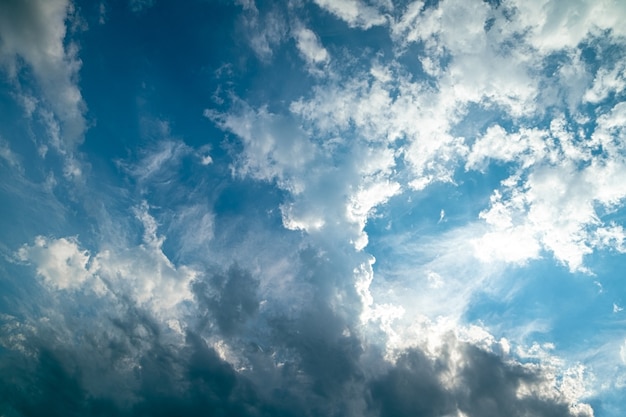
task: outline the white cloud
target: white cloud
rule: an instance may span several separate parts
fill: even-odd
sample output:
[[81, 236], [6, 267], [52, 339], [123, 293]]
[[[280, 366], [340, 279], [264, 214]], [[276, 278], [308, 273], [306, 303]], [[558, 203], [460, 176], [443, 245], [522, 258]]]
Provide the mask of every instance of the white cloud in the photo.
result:
[[611, 94], [618, 94], [624, 91], [626, 87], [626, 64], [622, 61], [617, 63], [613, 69], [608, 69], [603, 67], [598, 70], [593, 81], [593, 86], [586, 91], [584, 95], [584, 101], [592, 103], [598, 103], [606, 99]]
[[387, 202], [393, 196], [400, 192], [400, 184], [387, 180], [375, 180], [371, 183], [360, 186], [356, 193], [352, 195], [348, 203], [347, 210], [347, 219], [352, 222], [358, 225], [362, 233], [352, 242], [357, 250], [361, 250], [367, 246], [368, 242], [368, 237], [363, 231], [367, 220], [375, 207]]
[[167, 176], [171, 174], [171, 168], [179, 164], [182, 157], [191, 153], [191, 148], [179, 141], [166, 139], [158, 142], [154, 149], [143, 151], [143, 157], [136, 165], [129, 169], [132, 175], [137, 178], [140, 182], [145, 182], [163, 176]]
[[93, 255], [81, 248], [76, 238], [54, 238], [37, 237], [33, 245], [24, 245], [17, 253], [18, 259], [35, 265], [37, 272], [51, 288], [58, 290], [90, 290], [101, 296], [115, 297], [122, 300], [129, 297], [140, 306], [150, 309], [155, 316], [161, 318], [175, 318], [178, 306], [185, 301], [192, 299], [190, 284], [197, 276], [197, 272], [186, 266], [175, 266], [162, 251], [164, 238], [157, 234], [157, 225], [155, 219], [149, 214], [147, 204], [136, 207], [136, 216], [144, 228], [143, 242], [136, 246], [116, 247], [106, 248]]
[[511, 6], [519, 13], [516, 14], [521, 27], [529, 29], [528, 38], [533, 46], [543, 52], [548, 52], [552, 50], [576, 47], [589, 33], [597, 33], [609, 29], [617, 36], [625, 35], [626, 31], [621, 23], [626, 16], [626, 6], [620, 0], [604, 0], [598, 1], [582, 0], [571, 2], [562, 2], [555, 0], [538, 0], [528, 1], [519, 0], [511, 2]]
[[181, 254], [189, 254], [201, 249], [206, 248], [207, 244], [214, 238], [215, 216], [209, 209], [206, 204], [194, 204], [192, 205], [184, 206], [176, 209], [174, 216], [169, 226], [168, 231], [177, 237], [178, 246]]
[[[417, 193], [435, 182], [455, 183], [457, 168], [487, 172], [495, 164], [511, 173], [497, 188], [477, 221], [437, 239], [412, 236], [413, 241], [397, 241], [391, 246], [403, 248], [402, 256], [416, 260], [394, 262], [392, 272], [382, 264], [375, 280], [372, 264], [362, 263], [353, 271], [356, 288], [364, 307], [361, 321], [375, 324], [377, 336], [382, 328], [390, 345], [400, 353], [416, 337], [407, 330], [416, 321], [451, 320], [446, 329], [457, 329], [474, 296], [482, 291], [497, 291], [499, 274], [508, 262], [519, 265], [549, 253], [572, 271], [586, 271], [584, 256], [599, 248], [624, 250], [624, 231], [618, 224], [603, 221], [602, 215], [622, 205], [626, 190], [617, 180], [625, 167], [621, 146], [625, 113], [620, 106], [601, 116], [594, 135], [588, 136], [580, 102], [596, 103], [623, 89], [623, 69], [600, 69], [594, 78], [576, 45], [603, 25], [590, 2], [577, 10], [592, 18], [570, 16], [561, 22], [558, 13], [548, 12], [548, 19], [532, 21], [544, 3], [535, 3], [529, 16], [513, 2], [503, 2], [499, 7], [449, 0], [425, 8], [423, 1], [410, 4], [396, 22], [383, 15], [384, 6], [367, 21], [358, 2], [317, 2], [323, 7], [352, 26], [365, 28], [389, 22], [395, 57], [373, 58], [366, 69], [342, 68], [343, 60], [334, 49], [331, 61], [313, 31], [292, 32], [299, 52], [308, 65], [326, 65], [332, 75], [317, 77], [312, 92], [292, 102], [286, 115], [275, 115], [263, 107], [255, 109], [237, 102], [228, 114], [204, 113], [223, 129], [238, 136], [245, 149], [235, 168], [240, 174], [275, 182], [290, 193], [281, 207], [283, 226], [323, 239], [352, 242], [357, 249], [366, 249], [365, 225], [380, 206], [410, 187]], [[569, 376], [550, 388], [568, 398], [581, 395], [579, 369], [573, 367]], [[552, 64], [552, 35], [564, 38], [563, 57], [551, 74], [543, 74]], [[463, 337], [472, 343], [496, 346], [495, 338], [470, 328]], [[280, 158], [302, 144], [311, 151], [309, 158], [290, 166], [291, 158]], [[425, 71], [426, 77], [411, 77], [400, 62], [410, 58]], [[279, 122], [289, 123], [290, 136], [289, 141], [278, 133]], [[435, 337], [439, 323], [421, 331], [425, 338]], [[500, 124], [472, 120], [483, 111], [489, 120], [504, 119]], [[408, 54], [411, 43], [419, 43], [417, 58]], [[577, 405], [579, 413], [590, 414], [589, 406]], [[560, 116], [553, 108], [561, 107], [569, 116]], [[509, 342], [500, 344], [502, 351], [511, 351]], [[578, 29], [576, 34], [566, 26], [571, 23]], [[553, 119], [547, 127], [544, 122], [550, 114]], [[546, 322], [535, 322], [531, 326], [547, 326]], [[554, 2], [545, 7], [559, 9]]]
[[7, 71], [12, 80], [17, 82], [22, 63], [30, 68], [41, 90], [45, 107], [52, 110], [54, 119], [59, 121], [61, 129], [59, 140], [56, 144], [62, 152], [72, 152], [76, 146], [82, 142], [86, 124], [84, 116], [85, 105], [76, 79], [81, 63], [77, 56], [77, 46], [66, 39], [66, 19], [72, 4], [67, 0], [23, 1], [10, 0], [0, 2], [0, 63]]
[[107, 15], [107, 8], [105, 3], [104, 2], [100, 2], [98, 9], [99, 16], [98, 18], [98, 22], [101, 26], [102, 25], [106, 23]]
[[37, 273], [44, 278], [45, 282], [53, 288], [75, 290], [94, 278], [90, 261], [91, 257], [88, 251], [79, 248], [77, 240], [72, 238], [49, 239], [39, 235], [32, 246], [24, 245], [17, 253], [18, 258], [23, 261], [28, 261], [37, 265]]
[[392, 150], [400, 139], [408, 143], [397, 150], [412, 168], [410, 185], [418, 190], [435, 181], [451, 182], [457, 160], [466, 152], [464, 141], [447, 133], [453, 120], [454, 109], [450, 109], [427, 85], [410, 81], [404, 74], [396, 72], [393, 67], [382, 67], [374, 62], [371, 72], [352, 77], [343, 83], [331, 82], [314, 90], [314, 95], [308, 100], [301, 99], [292, 103], [290, 107], [291, 111], [309, 123], [313, 134], [326, 138], [345, 136], [346, 140], [356, 137], [375, 149], [377, 143], [386, 144]]
[[330, 58], [328, 51], [324, 48], [316, 34], [310, 29], [303, 27], [299, 27], [294, 34], [296, 42], [296, 45], [300, 53], [311, 69], [315, 69], [317, 65], [325, 64], [329, 62]]
[[[614, 223], [605, 224], [601, 218], [603, 212], [611, 211], [626, 198], [626, 187], [618, 179], [626, 166], [619, 138], [624, 134], [621, 127], [626, 107], [618, 104], [615, 108], [598, 118], [598, 126], [589, 140], [570, 130], [562, 118], [553, 119], [549, 130], [523, 129], [511, 134], [498, 125], [491, 127], [473, 145], [467, 159], [466, 168], [481, 169], [491, 160], [516, 163], [518, 171], [502, 183], [502, 187], [492, 195], [489, 208], [479, 214], [493, 229], [479, 240], [477, 246], [481, 259], [500, 259], [512, 262], [520, 262], [538, 257], [542, 248], [551, 251], [556, 259], [567, 265], [573, 271], [586, 269], [582, 258], [597, 248], [612, 248], [619, 251], [624, 251], [624, 231]], [[596, 156], [593, 151], [601, 146], [603, 155]]]
[[573, 271], [586, 269], [583, 264], [583, 257], [592, 252], [594, 240], [593, 230], [597, 230], [603, 225], [595, 209], [596, 204], [610, 206], [611, 202], [602, 198], [602, 192], [617, 193], [626, 196], [626, 189], [619, 191], [615, 188], [605, 189], [600, 182], [604, 178], [613, 176], [616, 167], [594, 164], [581, 171], [577, 171], [569, 164], [564, 163], [560, 166], [540, 167], [532, 171], [527, 180], [508, 189], [506, 197], [502, 198], [500, 194], [494, 194], [490, 208], [481, 213], [481, 217], [494, 227], [494, 231], [482, 237], [478, 246], [482, 252], [491, 249], [490, 255], [500, 255], [501, 259], [518, 262], [534, 258], [538, 255], [538, 244], [551, 251], [557, 259], [564, 263]]
[[11, 150], [10, 144], [1, 137], [0, 138], [0, 158], [4, 160], [9, 166], [19, 171], [23, 171], [19, 156]]
[[[243, 144], [243, 153], [236, 157], [235, 173], [266, 181], [275, 181], [280, 188], [289, 191], [290, 197], [281, 206], [284, 226], [290, 229], [329, 233], [340, 241], [349, 241], [360, 250], [367, 245], [367, 237], [363, 231], [368, 218], [374, 213], [375, 207], [385, 203], [402, 189], [400, 184], [392, 178], [396, 155], [395, 151], [376, 138], [361, 137], [351, 141], [349, 137], [329, 136], [333, 132], [324, 132], [321, 136], [313, 135], [299, 127], [299, 118], [312, 113], [312, 117], [316, 117], [326, 109], [317, 109], [317, 102], [307, 103], [301, 101], [291, 104], [292, 114], [282, 115], [270, 113], [266, 108], [254, 109], [236, 98], [231, 113], [221, 114], [206, 109], [205, 114], [221, 128], [236, 134]], [[338, 158], [344, 161], [340, 164], [336, 163]], [[366, 112], [366, 105], [361, 106]]]
[[241, 175], [249, 175], [255, 178], [268, 181], [277, 181], [280, 187], [289, 190], [295, 194], [301, 192], [304, 186], [302, 176], [315, 156], [316, 149], [302, 133], [292, 120], [270, 112], [264, 107], [257, 110], [253, 109], [246, 103], [237, 99], [235, 103], [235, 108], [228, 114], [222, 114], [209, 110], [205, 110], [204, 115], [217, 124], [220, 128], [230, 131], [238, 136], [242, 141], [244, 145], [243, 153], [237, 157], [235, 171]]
[[479, 238], [472, 241], [477, 258], [484, 262], [493, 262], [502, 261], [512, 263], [522, 264], [529, 260], [538, 258], [541, 252], [541, 247], [532, 233], [534, 231], [522, 226], [509, 228], [503, 231], [489, 232]]
[[373, 26], [382, 25], [386, 24], [386, 19], [381, 10], [365, 4], [360, 0], [314, 0], [319, 6], [346, 22], [350, 27], [358, 27], [364, 29], [368, 29]]

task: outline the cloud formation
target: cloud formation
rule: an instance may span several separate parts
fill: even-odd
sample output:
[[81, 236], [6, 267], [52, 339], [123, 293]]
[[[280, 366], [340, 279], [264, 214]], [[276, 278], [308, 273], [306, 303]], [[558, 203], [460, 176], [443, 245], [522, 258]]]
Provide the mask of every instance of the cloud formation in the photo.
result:
[[[53, 1], [6, 1], [0, 7], [0, 38], [2, 42], [0, 48], [0, 63], [16, 85], [19, 94], [41, 112], [41, 116], [48, 128], [49, 142], [61, 152], [72, 153], [82, 141], [87, 124], [84, 114], [86, 109], [77, 81], [81, 63], [78, 57], [78, 45], [66, 40], [68, 29], [65, 22], [75, 18], [72, 2], [64, 0]], [[18, 80], [24, 71], [31, 71], [41, 92], [31, 91]], [[39, 98], [33, 100], [33, 94]]]
[[[11, 247], [3, 242], [0, 289], [10, 294], [0, 300], [0, 395], [2, 416], [65, 415], [416, 416], [610, 416], [598, 397], [623, 390], [624, 334], [615, 335], [622, 312], [619, 286], [606, 274], [596, 280], [603, 293], [579, 274], [602, 274], [596, 256], [622, 256], [626, 249], [623, 221], [626, 123], [623, 6], [615, 1], [563, 3], [549, 0], [468, 3], [460, 0], [402, 2], [353, 0], [275, 3], [245, 0], [232, 5], [197, 3], [198, 16], [189, 16], [189, 32], [201, 36], [222, 21], [224, 55], [212, 54], [182, 76], [184, 63], [170, 57], [168, 41], [185, 50], [180, 56], [204, 57], [173, 32], [147, 48], [145, 27], [159, 27], [174, 11], [170, 2], [138, 1], [106, 5], [107, 24], [97, 28], [112, 37], [109, 26], [140, 34], [111, 48], [140, 54], [137, 85], [116, 93], [132, 106], [111, 112], [121, 125], [88, 133], [81, 87], [92, 87], [96, 76], [82, 73], [77, 44], [98, 45], [77, 30], [81, 12], [92, 22], [103, 19], [104, 2], [90, 14], [65, 1], [4, 2], [0, 9], [0, 59], [15, 101], [30, 129], [33, 144], [22, 145], [0, 127], [1, 168], [50, 192], [47, 199], [26, 196], [5, 180], [0, 190], [16, 202], [0, 212], [15, 216], [30, 238]], [[557, 287], [558, 277], [528, 295], [536, 275], [566, 275], [571, 285]], [[563, 326], [553, 310], [564, 306], [572, 321]], [[118, 135], [122, 138], [108, 154], [101, 149]], [[60, 156], [65, 163], [61, 171], [47, 160]], [[41, 228], [45, 220], [61, 223], [57, 228]], [[83, 184], [68, 180], [83, 174]], [[48, 145], [59, 154], [46, 156]]]

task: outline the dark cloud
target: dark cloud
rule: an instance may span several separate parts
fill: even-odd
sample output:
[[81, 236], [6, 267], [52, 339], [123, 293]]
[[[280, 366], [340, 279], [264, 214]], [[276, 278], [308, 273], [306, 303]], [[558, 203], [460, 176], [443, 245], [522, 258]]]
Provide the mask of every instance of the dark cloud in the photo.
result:
[[209, 312], [223, 333], [227, 335], [233, 334], [237, 328], [258, 311], [259, 301], [257, 296], [258, 282], [249, 272], [233, 264], [225, 273], [217, 273], [207, 280], [200, 280], [195, 282], [192, 287], [194, 293], [200, 305]]
[[577, 413], [570, 410], [569, 404], [562, 399], [553, 399], [544, 388], [542, 396], [536, 392], [528, 395], [518, 395], [518, 389], [523, 385], [537, 388], [547, 380], [540, 370], [505, 361], [499, 356], [463, 342], [459, 347], [461, 370], [452, 370], [450, 358], [445, 354], [434, 360], [429, 358], [420, 350], [412, 349], [404, 353], [393, 367], [384, 375], [370, 382], [371, 406], [381, 417], [428, 416], [456, 415], [457, 409], [469, 417], [526, 416], [563, 417], [588, 415], [583, 412]]
[[[365, 341], [357, 321], [361, 302], [351, 285], [341, 285], [351, 271], [331, 267], [341, 264], [342, 251], [318, 251], [308, 248], [299, 252], [298, 271], [308, 297], [290, 315], [283, 309], [264, 310], [260, 308], [259, 279], [248, 270], [237, 265], [197, 280], [193, 285], [195, 300], [180, 319], [185, 321], [184, 336], [166, 326], [150, 312], [135, 305], [131, 299], [122, 296], [98, 299], [98, 311], [85, 308], [77, 320], [73, 308], [61, 309], [48, 321], [30, 322], [35, 331], [24, 333], [14, 322], [10, 337], [21, 342], [21, 350], [11, 346], [5, 338], [0, 338], [6, 348], [0, 354], [2, 404], [0, 414], [4, 416], [243, 416], [376, 416], [385, 417], [457, 415], [459, 411], [470, 417], [512, 416], [577, 417], [562, 397], [542, 395], [540, 388], [547, 380], [540, 367], [527, 367], [449, 336], [441, 354], [434, 359], [418, 348], [406, 350], [393, 365], [386, 361], [381, 350]], [[86, 307], [90, 302], [89, 295], [77, 293], [66, 299]], [[235, 364], [228, 362], [215, 343], [226, 343]], [[521, 386], [534, 388], [528, 395], [517, 395]]]
[[391, 369], [383, 376], [370, 382], [370, 389], [373, 405], [381, 417], [395, 416], [436, 416], [445, 415], [455, 410], [455, 404], [451, 401], [447, 392], [441, 387], [441, 383], [438, 379], [445, 365], [428, 360], [423, 352], [418, 350], [411, 350], [403, 355], [398, 361], [396, 366]]
[[[328, 340], [315, 342], [305, 338], [297, 343], [308, 345], [311, 353], [298, 368], [275, 369], [276, 375], [290, 382], [273, 386], [269, 392], [222, 360], [216, 352], [197, 334], [188, 333], [184, 348], [177, 350], [155, 342], [141, 357], [135, 375], [139, 383], [133, 394], [135, 400], [131, 405], [120, 402], [113, 392], [103, 397], [91, 395], [85, 387], [81, 371], [67, 356], [70, 352], [58, 352], [42, 349], [33, 364], [15, 353], [3, 356], [0, 412], [5, 416], [197, 416], [311, 416], [356, 415], [354, 404], [369, 404], [360, 415], [387, 417], [456, 415], [459, 410], [471, 417], [510, 416], [581, 417], [585, 414], [573, 414], [566, 403], [534, 395], [522, 396], [516, 395], [520, 384], [534, 385], [544, 379], [539, 371], [503, 361], [501, 357], [467, 344], [461, 346], [462, 368], [453, 384], [448, 387], [443, 381], [450, 371], [450, 364], [447, 357], [432, 359], [417, 349], [408, 350], [384, 374], [368, 379], [363, 376], [368, 371], [355, 369], [354, 352]], [[267, 380], [267, 384], [276, 384], [276, 378]], [[345, 380], [346, 376], [353, 376], [349, 385]], [[301, 378], [293, 378], [292, 372], [300, 374]], [[361, 372], [359, 379], [353, 377]]]

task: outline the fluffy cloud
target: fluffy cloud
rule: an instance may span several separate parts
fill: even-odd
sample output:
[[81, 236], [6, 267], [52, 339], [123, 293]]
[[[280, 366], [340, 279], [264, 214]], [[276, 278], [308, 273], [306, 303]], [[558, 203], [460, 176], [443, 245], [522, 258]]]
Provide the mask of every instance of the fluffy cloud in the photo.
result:
[[538, 1], [525, 2], [521, 1], [511, 2], [511, 6], [516, 10], [519, 17], [520, 25], [529, 29], [529, 38], [532, 45], [542, 51], [551, 51], [557, 49], [576, 47], [590, 33], [597, 34], [604, 30], [611, 30], [615, 36], [624, 36], [624, 30], [618, 23], [626, 14], [626, 9], [621, 2], [613, 0], [597, 1], [582, 1], [571, 3], [563, 3], [553, 0], [536, 0]]
[[[204, 415], [207, 410], [220, 410], [242, 416], [265, 415], [328, 415], [337, 410], [344, 415], [388, 416], [433, 415], [524, 415], [576, 417], [594, 416], [588, 405], [571, 401], [565, 381], [561, 383], [545, 368], [517, 363], [500, 355], [461, 341], [450, 334], [440, 348], [439, 360], [419, 348], [410, 348], [400, 355], [393, 364], [377, 361], [368, 353], [355, 360], [362, 350], [348, 337], [337, 336], [326, 326], [317, 326], [319, 315], [299, 322], [301, 334], [291, 333], [291, 326], [285, 323], [276, 328], [288, 348], [299, 355], [297, 367], [286, 361], [273, 365], [277, 351], [253, 345], [242, 352], [252, 360], [255, 368], [236, 370], [221, 358], [218, 350], [212, 347], [197, 333], [188, 332], [182, 345], [174, 347], [160, 341], [153, 331], [135, 332], [142, 325], [139, 316], [131, 317], [107, 331], [114, 343], [106, 343], [95, 334], [83, 346], [83, 353], [78, 355], [66, 347], [43, 347], [34, 361], [17, 361], [3, 367], [3, 373], [12, 382], [2, 384], [1, 391], [12, 393], [0, 407], [4, 413], [35, 414], [61, 415], [69, 409], [87, 416], [100, 415], [103, 411], [112, 415], [168, 415], [182, 410], [188, 415]], [[119, 362], [139, 346], [143, 346], [131, 372], [124, 373], [125, 379], [115, 379]], [[85, 383], [79, 374], [72, 372], [72, 364], [79, 364], [83, 375], [98, 371], [99, 383], [106, 386], [108, 381], [118, 381], [105, 391]], [[26, 397], [26, 388], [36, 388], [36, 392]], [[121, 336], [132, 337], [132, 344], [127, 344]]]
[[138, 305], [149, 309], [155, 316], [177, 318], [176, 309], [183, 301], [193, 298], [190, 285], [198, 273], [186, 266], [175, 267], [162, 250], [163, 238], [158, 235], [156, 223], [145, 204], [136, 209], [136, 217], [142, 224], [145, 230], [142, 244], [134, 247], [104, 249], [94, 255], [79, 247], [78, 239], [72, 238], [49, 239], [41, 236], [36, 238], [33, 246], [25, 245], [17, 253], [18, 260], [34, 264], [38, 273], [50, 287], [61, 290], [75, 290], [89, 289], [102, 296], [129, 297]]
[[295, 32], [296, 45], [302, 56], [308, 64], [313, 72], [315, 73], [316, 66], [328, 63], [330, 56], [327, 50], [323, 46], [315, 33], [309, 29], [304, 27], [300, 27]]
[[368, 5], [359, 0], [342, 0], [338, 1], [324, 0], [314, 0], [318, 5], [344, 21], [351, 27], [358, 27], [364, 29], [368, 29], [373, 26], [385, 24], [386, 19], [382, 12], [386, 9], [386, 7], [376, 8], [378, 7]]
[[44, 278], [45, 282], [55, 288], [62, 289], [75, 289], [79, 288], [89, 279], [93, 278], [93, 274], [90, 270], [90, 254], [85, 250], [79, 248], [76, 239], [69, 239], [63, 238], [50, 240], [38, 235], [33, 246], [24, 246], [18, 251], [17, 255], [20, 260], [34, 262], [37, 266], [37, 273]]
[[[519, 164], [520, 170], [502, 183], [502, 189], [496, 191], [491, 198], [490, 208], [479, 214], [494, 230], [482, 238], [479, 243], [479, 256], [486, 260], [495, 257], [511, 261], [519, 262], [539, 256], [539, 246], [551, 251], [556, 258], [567, 265], [572, 271], [585, 269], [582, 259], [595, 248], [603, 246], [602, 241], [611, 242], [613, 249], [622, 250], [624, 237], [616, 225], [602, 220], [602, 215], [614, 209], [626, 196], [626, 190], [616, 179], [625, 167], [620, 138], [623, 134], [618, 121], [622, 119], [622, 105], [618, 104], [614, 109], [599, 118], [595, 132], [589, 138], [581, 137], [567, 129], [562, 119], [553, 119], [549, 131], [527, 130], [510, 134], [499, 126], [490, 127], [484, 136], [476, 141], [468, 158], [467, 167], [476, 167], [483, 164], [486, 156], [492, 159]], [[602, 155], [595, 156], [597, 149], [603, 149]]]
[[[350, 240], [359, 250], [366, 246], [367, 238], [363, 231], [366, 221], [377, 205], [385, 203], [388, 199], [399, 192], [401, 186], [389, 178], [395, 162], [393, 151], [383, 146], [372, 149], [362, 142], [340, 139], [317, 143], [307, 138], [307, 132], [300, 129], [294, 120], [288, 117], [270, 113], [264, 108], [255, 110], [237, 98], [230, 113], [222, 114], [206, 109], [205, 115], [214, 121], [223, 129], [234, 133], [243, 142], [244, 148], [236, 166], [236, 173], [267, 181], [276, 181], [279, 187], [289, 192], [292, 196], [281, 208], [284, 224], [288, 229], [315, 232], [332, 225], [342, 240]], [[291, 107], [296, 114], [305, 112], [300, 103]], [[340, 165], [335, 163], [341, 152], [345, 154], [346, 160]]]
[[265, 108], [253, 109], [246, 103], [236, 98], [234, 109], [228, 114], [221, 114], [211, 110], [205, 110], [204, 115], [218, 124], [222, 129], [230, 131], [238, 136], [244, 143], [244, 152], [237, 157], [236, 172], [240, 175], [250, 175], [254, 178], [269, 181], [277, 181], [280, 187], [291, 191], [296, 194], [302, 191], [304, 186], [300, 179], [303, 173], [315, 156], [315, 148], [303, 134], [292, 120], [270, 112]]

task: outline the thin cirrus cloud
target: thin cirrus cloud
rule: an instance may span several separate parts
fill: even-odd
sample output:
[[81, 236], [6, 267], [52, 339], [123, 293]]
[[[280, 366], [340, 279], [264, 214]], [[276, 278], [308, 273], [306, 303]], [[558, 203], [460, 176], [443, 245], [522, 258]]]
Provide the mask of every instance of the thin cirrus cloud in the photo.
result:
[[[501, 416], [618, 416], [623, 403], [624, 341], [620, 331], [624, 293], [617, 279], [625, 250], [623, 222], [624, 182], [624, 41], [620, 21], [626, 10], [619, 2], [460, 2], [325, 1], [277, 3], [247, 0], [233, 3], [190, 2], [184, 9], [170, 1], [137, 1], [93, 7], [79, 2], [4, 2], [0, 16], [0, 58], [4, 75], [2, 103], [16, 117], [0, 116], [0, 154], [2, 215], [16, 220], [2, 235], [1, 288], [8, 296], [0, 299], [0, 368], [7, 377], [0, 385], [0, 415], [194, 415]], [[220, 39], [220, 52], [205, 46], [208, 39]], [[108, 127], [87, 120], [116, 120], [115, 129]], [[40, 192], [29, 193], [11, 183], [12, 179]], [[163, 34], [154, 27], [176, 28]]]

